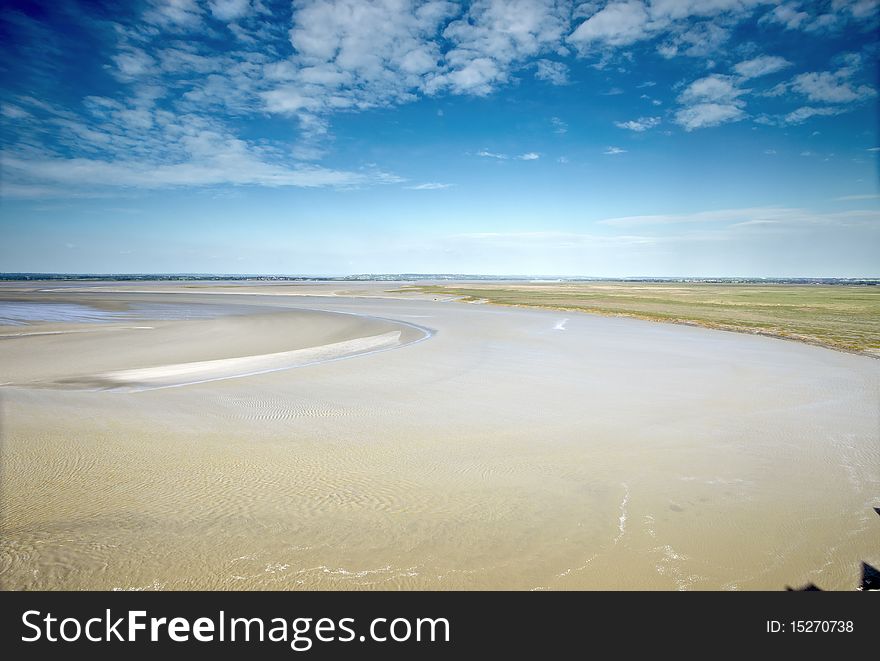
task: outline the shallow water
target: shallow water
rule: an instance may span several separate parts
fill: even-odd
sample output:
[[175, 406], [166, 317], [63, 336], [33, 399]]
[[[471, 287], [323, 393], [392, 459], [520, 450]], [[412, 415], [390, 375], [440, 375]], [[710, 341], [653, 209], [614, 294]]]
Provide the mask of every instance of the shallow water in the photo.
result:
[[250, 314], [254, 312], [253, 306], [237, 305], [217, 305], [169, 302], [165, 303], [132, 301], [128, 303], [125, 310], [106, 310], [79, 303], [38, 302], [4, 301], [0, 300], [0, 325], [21, 326], [38, 322], [71, 324], [112, 322], [137, 320], [187, 320], [214, 319], [225, 316]]
[[74, 323], [94, 323], [114, 321], [125, 317], [119, 312], [101, 310], [88, 306], [72, 303], [56, 303], [5, 301], [0, 301], [0, 325], [6, 325], [19, 326], [37, 322]]

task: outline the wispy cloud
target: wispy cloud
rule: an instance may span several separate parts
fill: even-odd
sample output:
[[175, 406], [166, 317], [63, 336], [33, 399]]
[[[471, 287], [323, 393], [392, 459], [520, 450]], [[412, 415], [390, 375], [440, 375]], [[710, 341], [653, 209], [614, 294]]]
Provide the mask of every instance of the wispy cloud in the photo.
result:
[[583, 233], [559, 231], [521, 231], [519, 232], [477, 232], [452, 235], [450, 239], [470, 241], [496, 245], [501, 247], [526, 246], [540, 245], [546, 248], [551, 247], [563, 248], [568, 247], [588, 246], [599, 247], [650, 245], [659, 240], [655, 237], [636, 235], [608, 235], [593, 233]]
[[745, 79], [749, 79], [772, 74], [792, 66], [791, 62], [780, 56], [774, 56], [762, 55], [751, 59], [740, 62], [733, 67], [735, 73]]
[[546, 81], [554, 85], [560, 86], [569, 83], [568, 76], [569, 68], [565, 63], [544, 59], [536, 60], [536, 69], [535, 76], [537, 79]]
[[873, 200], [880, 199], [880, 194], [860, 194], [856, 195], [851, 195], [834, 198], [838, 201], [856, 201]]
[[536, 160], [540, 158], [539, 154], [535, 152], [528, 152], [515, 157], [519, 160], [529, 161]]
[[865, 223], [880, 220], [880, 210], [859, 210], [830, 213], [821, 213], [799, 208], [775, 207], [751, 207], [736, 209], [725, 209], [683, 214], [661, 214], [610, 218], [597, 221], [597, 224], [618, 227], [641, 227], [700, 224], [707, 225], [770, 225], [783, 224], [787, 225], [808, 224], [843, 224], [851, 222]]
[[410, 190], [437, 190], [449, 188], [454, 184], [446, 183], [428, 182], [430, 183], [425, 183], [416, 185], [408, 186], [404, 187]]
[[602, 154], [609, 155], [615, 155], [622, 154], [627, 152], [627, 150], [614, 146], [609, 146]]
[[565, 135], [568, 131], [568, 124], [564, 121], [558, 117], [552, 117], [550, 121], [553, 128], [554, 133], [560, 135]]
[[639, 119], [613, 123], [616, 127], [637, 132], [643, 132], [655, 127], [661, 123], [661, 117], [640, 117]]
[[798, 30], [814, 34], [840, 31], [853, 22], [866, 30], [876, 26], [879, 6], [875, 0], [840, 0], [828, 4], [806, 2], [802, 0], [788, 0], [779, 4], [761, 17], [760, 23], [781, 25], [788, 30]]
[[477, 152], [476, 153], [477, 156], [487, 158], [491, 158], [501, 160], [505, 160], [510, 157], [506, 154], [491, 152], [485, 149], [484, 149]]

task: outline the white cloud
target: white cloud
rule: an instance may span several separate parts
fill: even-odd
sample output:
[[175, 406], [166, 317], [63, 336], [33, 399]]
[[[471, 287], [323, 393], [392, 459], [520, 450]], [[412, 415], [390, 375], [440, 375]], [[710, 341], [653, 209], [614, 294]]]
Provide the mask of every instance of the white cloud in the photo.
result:
[[406, 186], [407, 189], [412, 190], [436, 190], [445, 189], [453, 186], [453, 184], [445, 183], [430, 182], [411, 186]]
[[647, 38], [650, 31], [649, 24], [649, 15], [644, 4], [638, 0], [627, 0], [627, 1], [610, 3], [580, 24], [568, 38], [569, 42], [573, 44], [583, 52], [596, 43], [612, 46], [625, 46]]
[[299, 0], [294, 3], [293, 25], [289, 32], [290, 42], [296, 51], [294, 57], [274, 64], [276, 74], [288, 79], [264, 98], [276, 108], [281, 107], [290, 115], [305, 110], [331, 112], [336, 109], [367, 108], [412, 100], [414, 91], [424, 87], [428, 76], [439, 73], [442, 56], [436, 37], [442, 25], [459, 11], [459, 7], [448, 2], [429, 2], [417, 8], [391, 0], [369, 3], [356, 0], [336, 0], [332, 2], [313, 0]]
[[24, 159], [4, 153], [4, 168], [13, 176], [22, 176], [48, 184], [79, 187], [90, 186], [99, 189], [110, 187], [156, 189], [187, 186], [242, 185], [312, 187], [348, 187], [380, 183], [396, 183], [400, 178], [383, 172], [363, 172], [341, 171], [315, 166], [286, 167], [264, 161], [245, 151], [240, 153], [220, 153], [206, 159], [196, 159], [182, 163], [160, 164], [145, 161], [129, 160], [104, 161], [96, 159], [75, 158], [69, 159], [62, 158]]
[[721, 102], [734, 103], [746, 91], [737, 86], [737, 81], [734, 77], [717, 74], [713, 74], [690, 83], [679, 96], [679, 101], [684, 104], [708, 102]]
[[507, 155], [499, 153], [494, 153], [484, 149], [477, 152], [476, 155], [481, 157], [492, 158], [502, 160], [509, 158]]
[[782, 25], [787, 29], [797, 29], [808, 22], [810, 18], [810, 14], [799, 10], [799, 2], [787, 2], [776, 7], [759, 20], [763, 23], [776, 23]]
[[129, 80], [152, 73], [155, 65], [155, 60], [141, 49], [133, 48], [119, 53], [112, 58], [117, 68], [117, 75], [124, 80]]
[[[513, 66], [528, 58], [559, 49], [562, 37], [568, 26], [566, 9], [552, 0], [476, 0], [469, 8], [466, 16], [450, 22], [441, 35], [453, 45], [445, 55], [445, 66], [435, 74], [428, 77], [424, 89], [430, 94], [446, 89], [456, 94], [487, 94], [498, 84], [508, 80]], [[554, 75], [559, 76], [558, 69]]]
[[741, 120], [746, 116], [740, 105], [717, 103], [700, 103], [681, 109], [675, 113], [675, 121], [687, 131], [717, 126], [722, 124]]
[[722, 124], [742, 120], [745, 116], [744, 108], [745, 102], [739, 97], [748, 91], [738, 87], [738, 79], [720, 74], [712, 74], [689, 84], [679, 96], [678, 100], [684, 107], [676, 112], [675, 121], [687, 131], [717, 126]]
[[832, 116], [840, 114], [847, 111], [847, 108], [835, 107], [817, 107], [803, 106], [784, 115], [781, 119], [781, 123], [786, 125], [799, 124], [815, 116]]
[[783, 25], [786, 30], [802, 30], [808, 32], [817, 33], [841, 30], [850, 23], [854, 23], [866, 30], [877, 26], [873, 21], [877, 16], [880, 5], [876, 0], [834, 0], [828, 3], [805, 2], [801, 0], [795, 0], [780, 4], [761, 18], [759, 22]]
[[248, 14], [251, 8], [250, 4], [250, 0], [209, 0], [209, 7], [213, 16], [222, 21], [233, 21], [241, 18]]
[[202, 17], [202, 10], [196, 0], [151, 0], [149, 9], [144, 13], [144, 20], [168, 29], [189, 29], [194, 28], [200, 24]]
[[672, 31], [665, 43], [661, 44], [658, 48], [658, 52], [668, 59], [680, 55], [702, 58], [718, 51], [724, 43], [728, 41], [731, 35], [730, 30], [712, 22], [706, 21], [696, 24], [689, 28], [682, 28], [678, 30]]
[[568, 66], [562, 62], [558, 62], [545, 59], [541, 59], [536, 62], [536, 70], [535, 77], [541, 80], [544, 80], [554, 85], [564, 85], [568, 83]]
[[7, 118], [14, 120], [30, 118], [32, 114], [17, 105], [5, 103], [0, 106], [0, 114]]
[[560, 135], [564, 135], [568, 130], [568, 124], [564, 121], [558, 117], [552, 117], [550, 121], [553, 127], [553, 132]]
[[680, 224], [721, 224], [737, 226], [751, 225], [798, 224], [836, 224], [875, 218], [880, 219], [880, 214], [876, 211], [861, 210], [839, 213], [818, 213], [799, 208], [781, 207], [753, 207], [749, 208], [715, 210], [685, 214], [660, 214], [609, 218], [597, 221], [597, 224], [618, 227], [637, 227], [662, 226]]
[[538, 160], [541, 156], [537, 153], [533, 152], [528, 152], [515, 157], [519, 160], [529, 161], [534, 160]]
[[773, 0], [653, 0], [648, 3], [637, 0], [622, 0], [608, 3], [597, 11], [596, 5], [582, 6], [575, 12], [574, 17], [585, 16], [586, 20], [579, 24], [567, 40], [578, 48], [581, 55], [596, 51], [605, 52], [610, 48], [626, 47], [637, 42], [662, 37], [666, 40], [657, 49], [665, 58], [680, 55], [703, 57], [718, 50], [730, 37], [732, 26], [752, 13], [755, 8]]
[[[120, 173], [109, 182], [127, 178], [147, 186], [166, 185], [161, 175], [176, 169], [182, 180], [243, 182], [248, 176], [232, 172], [225, 162], [253, 168], [254, 180], [264, 185], [291, 185], [320, 180], [383, 181], [375, 172], [316, 170], [301, 164], [325, 154], [333, 114], [406, 103], [428, 95], [453, 94], [485, 95], [524, 74], [555, 84], [568, 83], [569, 43], [582, 55], [597, 53], [608, 67], [610, 51], [655, 38], [668, 55], [704, 55], [719, 47], [761, 0], [619, 0], [580, 4], [574, 9], [566, 0], [477, 0], [468, 4], [439, 0], [295, 0], [282, 21], [260, 0], [147, 0], [140, 23], [111, 27], [118, 44], [105, 68], [126, 85], [116, 98], [87, 97], [79, 107], [50, 108], [23, 101], [5, 105], [4, 115], [23, 124], [20, 143], [7, 150], [19, 161], [31, 159], [41, 167], [17, 169], [15, 186], [46, 186], [39, 173], [60, 177], [49, 165], [68, 162], [78, 171], [100, 170], [102, 163], [120, 163]], [[730, 75], [714, 74], [692, 82], [679, 95], [674, 121], [689, 131], [745, 118], [745, 80], [777, 71], [790, 64], [781, 57], [760, 55], [734, 65]], [[780, 96], [790, 91], [805, 96], [804, 106], [776, 118], [759, 117], [767, 123], [789, 124], [839, 112], [821, 105], [851, 103], [877, 95], [875, 90], [854, 80], [858, 57], [846, 56], [838, 71], [805, 73], [774, 89]], [[268, 114], [292, 118], [299, 131], [283, 142], [240, 141], [230, 118], [253, 118]], [[859, 0], [836, 0], [829, 6], [842, 17], [872, 16], [877, 12]], [[658, 126], [659, 116], [615, 122], [619, 128], [639, 132]], [[479, 156], [501, 160], [536, 160], [538, 152], [497, 154], [482, 149]], [[804, 3], [785, 3], [766, 15], [782, 16], [781, 8], [805, 8]], [[551, 119], [554, 132], [563, 135], [568, 126], [558, 118]], [[621, 67], [636, 61], [630, 52], [619, 53]], [[226, 34], [228, 48], [207, 45]], [[226, 162], [211, 161], [208, 142]], [[187, 31], [204, 35], [206, 40], [189, 38]], [[63, 158], [68, 154], [79, 154], [81, 161]], [[605, 94], [622, 94], [615, 86]], [[617, 146], [606, 153], [623, 153]]]
[[284, 150], [269, 145], [252, 143], [238, 138], [218, 120], [190, 114], [176, 114], [147, 105], [126, 105], [101, 97], [88, 97], [86, 105], [93, 117], [90, 123], [67, 115], [45, 116], [37, 120], [40, 127], [53, 126], [60, 145], [69, 147], [77, 156], [71, 157], [44, 149], [36, 151], [23, 145], [7, 147], [3, 152], [4, 176], [8, 183], [18, 186], [43, 188], [71, 194], [77, 191], [106, 192], [112, 189], [154, 189], [185, 186], [241, 185], [316, 187], [350, 187], [403, 181], [398, 177], [373, 166], [352, 170], [340, 170], [295, 163]]
[[739, 63], [734, 66], [734, 71], [740, 76], [745, 79], [749, 79], [771, 74], [793, 65], [783, 57], [775, 56], [762, 55]]
[[877, 95], [877, 91], [867, 85], [854, 85], [847, 80], [850, 74], [849, 70], [843, 69], [837, 72], [813, 72], [801, 74], [794, 77], [790, 84], [791, 89], [804, 95], [811, 101], [815, 102], [838, 103], [848, 103], [873, 97]]
[[661, 123], [661, 117], [641, 117], [637, 119], [621, 122], [615, 122], [615, 126], [637, 132], [643, 132], [657, 126]]
[[609, 155], [616, 155], [628, 152], [627, 150], [614, 146], [609, 146], [602, 154]]

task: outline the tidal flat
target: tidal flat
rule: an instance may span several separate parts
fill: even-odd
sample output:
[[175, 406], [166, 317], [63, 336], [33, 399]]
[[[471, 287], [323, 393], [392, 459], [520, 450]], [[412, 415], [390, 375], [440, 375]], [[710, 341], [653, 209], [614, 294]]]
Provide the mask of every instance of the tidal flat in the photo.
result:
[[[526, 306], [474, 305], [450, 295], [375, 282], [268, 284], [85, 283], [54, 291], [38, 282], [0, 286], [0, 299], [75, 305], [120, 312], [120, 318], [39, 320], [0, 327], [0, 587], [8, 589], [513, 589], [779, 590], [812, 582], [824, 589], [855, 589], [863, 562], [880, 566], [880, 470], [880, 360], [777, 338], [629, 318]], [[841, 315], [842, 303], [830, 298], [828, 315]], [[763, 306], [724, 306], [726, 316], [736, 309], [763, 311]], [[211, 378], [188, 378], [206, 366]]]

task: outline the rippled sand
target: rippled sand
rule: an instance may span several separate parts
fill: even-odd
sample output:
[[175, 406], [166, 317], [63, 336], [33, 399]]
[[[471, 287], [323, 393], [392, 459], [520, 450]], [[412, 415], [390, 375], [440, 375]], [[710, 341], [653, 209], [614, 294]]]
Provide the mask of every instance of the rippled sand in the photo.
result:
[[[880, 566], [880, 561], [880, 424], [880, 361], [774, 339], [631, 320], [475, 305], [388, 294], [381, 283], [340, 288], [337, 284], [229, 289], [174, 286], [106, 286], [104, 290], [17, 294], [18, 299], [86, 303], [122, 310], [166, 304], [217, 307], [214, 318], [137, 317], [101, 324], [46, 324], [0, 327], [0, 506], [0, 586], [6, 589], [362, 589], [593, 589], [775, 589], [812, 582], [826, 589], [855, 588], [862, 560]], [[210, 381], [185, 386], [192, 374], [179, 366], [212, 361]]]

